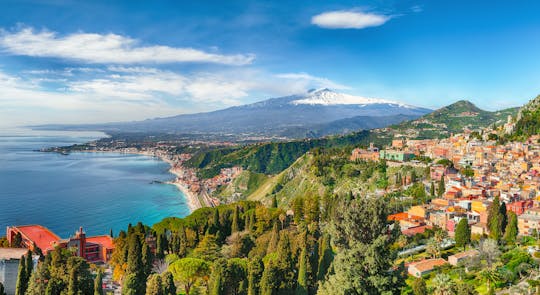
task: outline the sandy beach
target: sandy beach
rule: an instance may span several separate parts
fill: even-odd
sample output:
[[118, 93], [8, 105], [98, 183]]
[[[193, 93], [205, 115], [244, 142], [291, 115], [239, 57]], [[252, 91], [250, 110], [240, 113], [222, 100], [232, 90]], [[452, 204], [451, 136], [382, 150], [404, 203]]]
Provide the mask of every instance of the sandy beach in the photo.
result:
[[174, 162], [164, 157], [160, 157], [160, 159], [168, 163], [171, 167], [169, 170], [170, 173], [176, 176], [175, 180], [167, 182], [169, 184], [175, 185], [185, 196], [188, 202], [188, 205], [191, 211], [195, 211], [196, 210], [203, 207], [198, 197], [192, 192], [183, 184], [177, 178], [181, 176], [181, 171], [174, 166]]

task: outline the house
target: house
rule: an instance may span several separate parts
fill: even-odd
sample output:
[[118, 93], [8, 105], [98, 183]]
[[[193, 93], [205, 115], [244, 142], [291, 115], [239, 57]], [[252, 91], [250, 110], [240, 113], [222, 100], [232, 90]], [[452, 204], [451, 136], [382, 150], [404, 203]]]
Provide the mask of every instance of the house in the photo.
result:
[[379, 154], [379, 158], [382, 159], [391, 161], [395, 161], [402, 162], [409, 161], [415, 158], [415, 155], [411, 153], [401, 152], [403, 151], [386, 150], [382, 150]]
[[7, 227], [7, 238], [11, 245], [16, 235], [20, 234], [22, 238], [22, 246], [33, 251], [36, 246], [45, 254], [53, 250], [57, 247], [64, 248], [72, 248], [76, 250], [76, 254], [90, 262], [96, 263], [99, 262], [107, 262], [111, 257], [114, 247], [113, 238], [107, 235], [90, 237], [87, 237], [81, 226], [72, 238], [62, 239], [45, 227], [38, 225], [27, 225], [23, 226], [13, 226]]
[[538, 230], [540, 229], [540, 208], [532, 208], [526, 210], [522, 215], [518, 216], [518, 231], [520, 235], [531, 235], [535, 230], [538, 234]]
[[[4, 286], [4, 290], [7, 295], [14, 295], [15, 293], [19, 264], [20, 260], [23, 255], [26, 255], [28, 250], [24, 248], [0, 248], [0, 282]], [[33, 256], [34, 267], [36, 265], [39, 258], [38, 256]]]
[[431, 272], [437, 267], [439, 267], [446, 264], [448, 262], [447, 261], [441, 258], [438, 258], [434, 259], [427, 259], [413, 263], [411, 263], [408, 267], [408, 273], [413, 276], [416, 277], [421, 277]]
[[479, 255], [479, 251], [475, 250], [468, 250], [470, 251], [466, 251], [455, 254], [448, 257], [448, 263], [449, 263], [454, 266], [456, 266], [461, 262], [469, 258], [475, 257], [475, 256]]

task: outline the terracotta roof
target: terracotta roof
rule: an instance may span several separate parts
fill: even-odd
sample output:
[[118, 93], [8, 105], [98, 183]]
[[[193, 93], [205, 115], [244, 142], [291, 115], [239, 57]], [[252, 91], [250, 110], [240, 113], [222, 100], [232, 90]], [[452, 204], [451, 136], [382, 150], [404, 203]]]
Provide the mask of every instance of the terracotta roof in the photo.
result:
[[110, 236], [106, 235], [101, 236], [87, 237], [86, 240], [88, 242], [102, 245], [102, 247], [109, 249], [114, 249], [114, 245], [113, 240]]
[[45, 251], [54, 249], [54, 244], [58, 242], [60, 239], [59, 237], [47, 228], [40, 225], [28, 225], [24, 226], [15, 226], [21, 233], [25, 237], [29, 240], [35, 243], [41, 250], [45, 252]]
[[431, 229], [432, 227], [433, 226], [424, 225], [423, 226], [419, 226], [406, 229], [402, 231], [403, 234], [407, 236], [413, 236], [417, 234], [425, 232], [426, 229]]
[[449, 258], [452, 257], [454, 257], [458, 259], [471, 256], [475, 256], [479, 254], [479, 251], [475, 250], [468, 250], [470, 251], [466, 251], [455, 254], [450, 256]]
[[400, 212], [402, 213], [398, 213], [389, 215], [387, 219], [390, 221], [396, 221], [408, 219], [408, 213], [404, 212]]
[[441, 258], [436, 258], [438, 259], [428, 259], [417, 262], [410, 265], [409, 267], [415, 267], [418, 271], [422, 272], [429, 271], [433, 269], [438, 266], [441, 266], [447, 263], [447, 261]]

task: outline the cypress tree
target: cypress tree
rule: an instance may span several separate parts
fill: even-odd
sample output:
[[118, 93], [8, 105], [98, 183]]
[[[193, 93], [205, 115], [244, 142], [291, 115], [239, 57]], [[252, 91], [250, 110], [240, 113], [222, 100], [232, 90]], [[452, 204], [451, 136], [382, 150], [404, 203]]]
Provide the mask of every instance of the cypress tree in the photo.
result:
[[141, 246], [142, 246], [142, 260], [144, 267], [144, 275], [145, 279], [151, 272], [153, 267], [153, 255], [148, 244], [144, 240]]
[[26, 278], [27, 284], [29, 280], [33, 271], [33, 264], [32, 253], [29, 249], [25, 257], [26, 259]]
[[271, 234], [270, 240], [268, 246], [267, 253], [270, 253], [276, 250], [279, 240], [279, 230], [277, 222], [274, 222], [273, 228]]
[[301, 256], [300, 257], [298, 275], [297, 284], [297, 288], [295, 294], [300, 295], [307, 295], [308, 293], [307, 269], [308, 260], [306, 247], [304, 247], [301, 252]]
[[176, 289], [176, 287], [174, 283], [174, 279], [172, 273], [168, 272], [163, 273], [162, 276], [163, 291], [163, 295], [175, 295], [177, 294]]
[[467, 218], [462, 218], [459, 222], [456, 229], [455, 234], [455, 239], [456, 245], [457, 247], [461, 247], [465, 250], [466, 245], [470, 243], [471, 237], [471, 233], [470, 228], [468, 224]]
[[247, 295], [258, 295], [260, 290], [260, 279], [263, 273], [264, 269], [264, 267], [261, 258], [257, 256], [252, 260], [249, 262], [248, 267], [248, 290]]
[[[126, 273], [126, 282], [123, 287], [123, 293], [126, 294], [144, 295], [146, 287], [145, 265], [143, 264], [142, 255], [141, 242], [139, 236], [136, 234], [131, 234], [129, 239], [128, 248], [128, 255]], [[124, 289], [128, 289], [124, 292]]]
[[70, 295], [77, 295], [78, 291], [78, 280], [77, 273], [75, 268], [72, 268], [69, 273], [68, 289], [67, 294]]
[[103, 295], [103, 284], [102, 279], [103, 277], [102, 272], [103, 271], [99, 270], [94, 280], [94, 295]]
[[320, 281], [324, 280], [325, 277], [328, 269], [333, 259], [333, 254], [330, 242], [330, 240], [329, 236], [325, 235], [321, 238], [320, 247], [321, 251], [317, 273], [317, 279]]
[[501, 231], [501, 236], [503, 235], [507, 226], [508, 220], [506, 205], [507, 204], [503, 201], [500, 206], [499, 209], [499, 214], [501, 226], [500, 226], [502, 233]]
[[502, 227], [501, 229], [502, 222], [501, 211], [500, 207], [499, 198], [500, 197], [496, 196], [493, 201], [489, 210], [488, 215], [488, 227], [490, 232], [489, 234], [490, 238], [499, 241], [502, 235]]
[[444, 176], [441, 176], [441, 178], [439, 182], [438, 188], [438, 192], [437, 192], [439, 197], [440, 197], [444, 194], [445, 190], [445, 185]]
[[114, 238], [113, 231], [112, 227], [110, 230], [109, 236], [112, 238]]
[[28, 286], [27, 276], [26, 271], [27, 271], [26, 264], [26, 260], [24, 256], [21, 256], [21, 257], [18, 270], [16, 286], [15, 295], [24, 295]]
[[516, 239], [518, 232], [518, 225], [517, 216], [514, 212], [510, 211], [508, 214], [508, 223], [506, 227], [505, 232], [504, 238], [507, 244], [511, 245], [515, 244]]
[[231, 227], [231, 233], [234, 233], [240, 231], [240, 222], [239, 209], [236, 205], [233, 213], [233, 217]]
[[157, 274], [154, 274], [149, 277], [146, 289], [146, 295], [163, 295], [163, 287], [162, 280], [161, 276]]
[[2, 282], [0, 282], [0, 295], [6, 295], [4, 285], [3, 286]]
[[164, 242], [166, 239], [162, 234], [158, 234], [157, 236], [156, 243], [156, 258], [159, 259], [163, 259], [165, 256], [165, 252], [164, 248], [165, 248]]
[[276, 195], [273, 195], [272, 198], [271, 208], [276, 208], [278, 207], [278, 203]]
[[430, 191], [430, 196], [433, 197], [435, 196], [435, 186], [433, 181], [431, 182]]

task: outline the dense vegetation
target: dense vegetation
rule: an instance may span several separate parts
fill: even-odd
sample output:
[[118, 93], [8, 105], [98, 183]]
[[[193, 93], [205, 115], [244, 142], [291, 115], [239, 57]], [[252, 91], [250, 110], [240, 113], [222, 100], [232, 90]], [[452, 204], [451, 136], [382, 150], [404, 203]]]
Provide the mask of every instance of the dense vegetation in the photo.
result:
[[520, 110], [516, 124], [512, 134], [509, 137], [509, 139], [514, 140], [524, 140], [533, 135], [540, 134], [540, 96], [539, 96], [532, 100]]
[[360, 146], [366, 146], [371, 142], [381, 145], [389, 142], [390, 138], [368, 131], [362, 131], [344, 136], [331, 137], [319, 139], [305, 140], [282, 142], [273, 142], [250, 145], [234, 148], [220, 148], [197, 152], [186, 164], [187, 166], [200, 169], [199, 175], [204, 178], [209, 178], [218, 174], [221, 168], [231, 167], [238, 165], [255, 173], [274, 174], [279, 173], [288, 167], [301, 156], [310, 150], [317, 147], [338, 147], [355, 145]]

